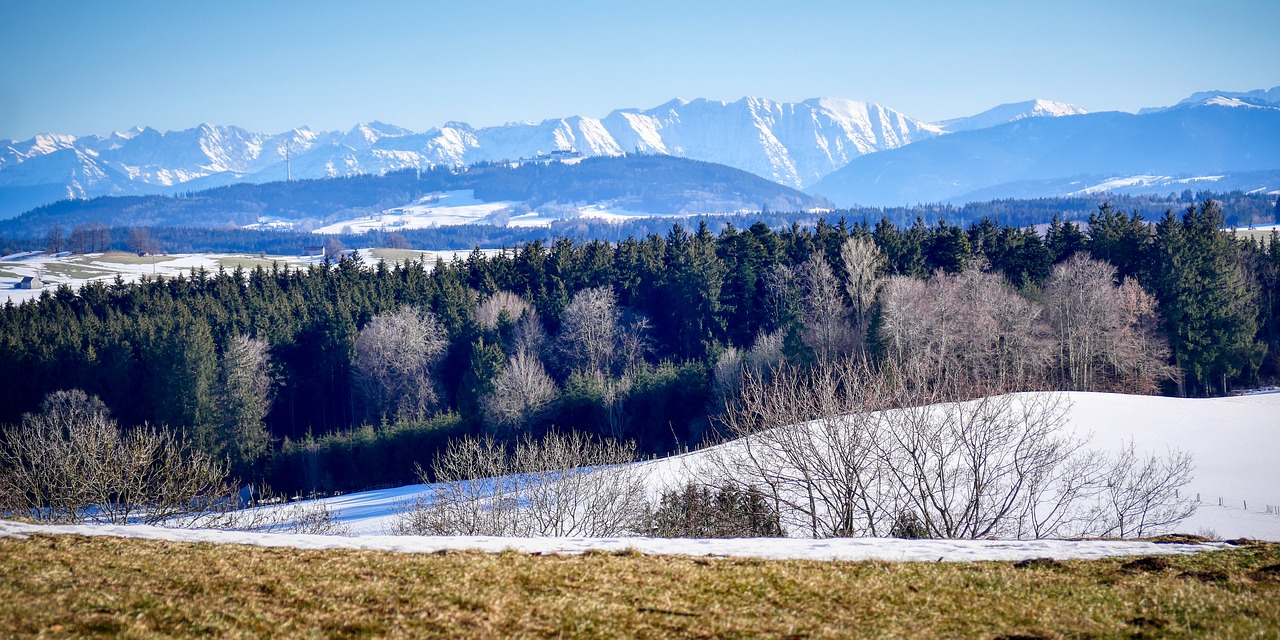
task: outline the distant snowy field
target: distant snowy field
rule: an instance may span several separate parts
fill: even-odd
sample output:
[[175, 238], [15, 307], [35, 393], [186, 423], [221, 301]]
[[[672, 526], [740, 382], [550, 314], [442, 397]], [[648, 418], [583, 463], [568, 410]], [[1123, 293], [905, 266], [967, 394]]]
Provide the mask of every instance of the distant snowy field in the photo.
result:
[[316, 234], [365, 233], [376, 230], [389, 232], [469, 224], [488, 224], [517, 227], [549, 227], [554, 221], [570, 217], [615, 221], [656, 216], [657, 214], [633, 211], [603, 203], [563, 205], [550, 210], [523, 211], [522, 202], [504, 201], [487, 202], [476, 199], [472, 190], [445, 192], [429, 195], [412, 204], [388, 209], [374, 215], [340, 221], [315, 229]]
[[[589, 550], [615, 551], [629, 549], [655, 554], [733, 556], [765, 558], [934, 561], [1015, 560], [1038, 557], [1079, 558], [1166, 553], [1184, 553], [1215, 548], [1221, 545], [1188, 546], [1128, 541], [997, 541], [905, 540], [874, 538], [832, 539], [676, 540], [638, 538], [516, 538], [387, 536], [397, 512], [417, 496], [432, 490], [429, 485], [410, 486], [332, 497], [323, 500], [338, 521], [349, 530], [347, 537], [88, 525], [55, 528], [0, 521], [0, 535], [21, 535], [36, 531], [124, 536], [184, 541], [228, 542], [304, 548], [349, 548], [428, 552], [442, 549], [513, 550], [535, 553], [579, 553]], [[1280, 503], [1280, 390], [1228, 398], [1188, 399], [1073, 392], [1067, 394], [1072, 404], [1068, 427], [1077, 434], [1089, 436], [1093, 447], [1116, 450], [1132, 439], [1138, 451], [1162, 453], [1174, 447], [1191, 452], [1195, 458], [1195, 478], [1185, 491], [1201, 496], [1198, 512], [1177, 527], [1177, 532], [1211, 534], [1226, 539], [1245, 537], [1280, 541], [1280, 516], [1273, 508]], [[705, 450], [668, 458], [640, 463], [654, 492], [689, 478]]]
[[[269, 269], [274, 262], [284, 267], [299, 268], [323, 263], [322, 256], [292, 256], [213, 253], [195, 254], [176, 254], [141, 257], [127, 252], [114, 251], [74, 255], [67, 253], [52, 255], [41, 252], [30, 252], [0, 257], [0, 305], [10, 300], [16, 304], [39, 297], [43, 290], [52, 290], [63, 283], [76, 290], [90, 281], [113, 282], [118, 275], [126, 282], [134, 282], [144, 276], [190, 276], [193, 270], [204, 269], [215, 274], [219, 269], [232, 270], [238, 267], [249, 269], [260, 265]], [[361, 258], [368, 264], [374, 264], [383, 259], [394, 262], [409, 258], [424, 257], [429, 267], [439, 258], [449, 261], [458, 256], [465, 258], [472, 251], [429, 251], [360, 249]], [[44, 282], [44, 289], [16, 289], [17, 284], [26, 276], [39, 276]]]

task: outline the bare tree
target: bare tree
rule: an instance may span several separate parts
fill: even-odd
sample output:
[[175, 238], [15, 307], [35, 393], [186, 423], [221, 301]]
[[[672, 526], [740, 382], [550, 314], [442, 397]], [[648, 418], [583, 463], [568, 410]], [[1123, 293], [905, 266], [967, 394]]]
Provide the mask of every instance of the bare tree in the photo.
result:
[[394, 419], [423, 419], [437, 400], [433, 370], [448, 348], [448, 339], [444, 329], [429, 311], [423, 311], [411, 306], [405, 306], [390, 314], [376, 316], [360, 331], [356, 341], [356, 355], [352, 366], [356, 385], [371, 414]]
[[876, 536], [887, 532], [886, 520], [892, 515], [872, 485], [884, 477], [876, 454], [878, 433], [868, 419], [874, 396], [873, 380], [866, 369], [846, 359], [838, 362], [822, 362], [808, 374], [792, 367], [781, 367], [767, 381], [752, 370], [745, 373], [738, 402], [732, 403], [719, 420], [728, 442], [712, 450], [712, 468], [722, 481], [759, 487], [773, 502], [788, 530], [805, 532], [814, 537], [845, 536], [866, 533]]
[[764, 275], [766, 296], [765, 305], [771, 325], [776, 329], [785, 327], [795, 319], [799, 319], [801, 304], [800, 288], [795, 270], [785, 264], [779, 263], [772, 266]]
[[606, 287], [584, 289], [574, 295], [561, 317], [561, 330], [558, 340], [559, 348], [571, 370], [607, 371], [613, 359], [618, 333], [619, 314], [613, 289]]
[[632, 375], [646, 360], [646, 356], [653, 350], [649, 336], [652, 326], [649, 317], [643, 314], [634, 312], [627, 312], [618, 335], [617, 354], [616, 360], [618, 368], [623, 376]]
[[822, 254], [818, 252], [801, 267], [799, 281], [803, 292], [801, 308], [801, 316], [805, 331], [803, 335], [805, 343], [813, 350], [819, 361], [828, 361], [851, 352], [854, 348], [855, 338], [849, 316], [850, 311], [845, 303], [839, 280], [832, 271]]
[[525, 313], [532, 311], [532, 306], [522, 298], [515, 294], [508, 291], [497, 291], [477, 306], [475, 315], [477, 323], [486, 330], [497, 330], [500, 319], [505, 316], [508, 322], [515, 324], [521, 320]]
[[576, 433], [565, 434], [551, 433], [539, 441], [526, 437], [511, 448], [490, 437], [468, 437], [451, 442], [432, 462], [433, 478], [420, 468], [418, 473], [424, 483], [434, 480], [433, 490], [409, 505], [394, 525], [396, 534], [553, 536], [621, 536], [634, 530], [645, 507], [645, 489], [639, 474], [630, 464], [635, 458], [635, 443], [599, 440]]
[[1132, 452], [1114, 461], [1063, 429], [1069, 406], [1062, 394], [1037, 392], [966, 399], [953, 386], [937, 384], [932, 373], [909, 369], [878, 372], [845, 360], [819, 366], [807, 373], [784, 367], [768, 383], [747, 372], [738, 400], [720, 418], [727, 442], [709, 451], [710, 471], [699, 471], [705, 477], [759, 487], [776, 504], [786, 528], [813, 536], [884, 535], [902, 531], [906, 522], [920, 535], [949, 538], [1139, 535], [1174, 523], [1188, 514], [1176, 491], [1190, 479], [1190, 457], [1180, 453], [1135, 464]]
[[483, 401], [484, 417], [491, 429], [501, 434], [518, 428], [536, 412], [552, 401], [558, 393], [556, 384], [547, 373], [535, 354], [519, 351], [509, 359], [507, 366], [498, 374], [493, 384], [493, 391]]
[[845, 268], [846, 276], [845, 287], [853, 306], [854, 331], [861, 357], [866, 357], [866, 344], [873, 306], [878, 292], [883, 282], [881, 275], [884, 263], [884, 256], [871, 238], [866, 236], [849, 237], [841, 247], [841, 258]]
[[1044, 289], [1047, 318], [1057, 342], [1057, 367], [1060, 383], [1068, 389], [1149, 392], [1154, 390], [1161, 379], [1172, 375], [1172, 370], [1165, 365], [1168, 353], [1164, 342], [1155, 333], [1155, 301], [1136, 281], [1128, 280], [1120, 287], [1115, 286], [1116, 268], [1107, 263], [1078, 254], [1056, 266]]
[[1050, 346], [1038, 306], [1018, 295], [997, 275], [971, 268], [955, 276], [937, 272], [928, 282], [902, 277], [890, 278], [881, 292], [881, 320], [877, 336], [895, 368], [914, 372], [957, 389], [964, 388], [972, 395], [982, 395], [1004, 391], [1042, 387], [1050, 357]]

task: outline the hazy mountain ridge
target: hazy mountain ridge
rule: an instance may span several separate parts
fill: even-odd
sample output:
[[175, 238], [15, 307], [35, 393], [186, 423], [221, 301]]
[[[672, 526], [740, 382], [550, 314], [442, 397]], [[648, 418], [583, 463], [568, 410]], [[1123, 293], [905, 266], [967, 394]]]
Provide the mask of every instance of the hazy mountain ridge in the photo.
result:
[[1211, 102], [1138, 115], [1113, 111], [1056, 118], [1030, 118], [994, 127], [960, 132], [859, 158], [808, 188], [811, 193], [820, 193], [842, 206], [966, 201], [1010, 197], [1045, 197], [1107, 189], [1109, 185], [1131, 192], [1143, 188], [1165, 192], [1207, 188], [1214, 182], [1249, 184], [1266, 191], [1280, 189], [1274, 172], [1280, 169], [1280, 108], [1242, 108]]
[[[1251, 111], [1280, 111], [1279, 87], [1268, 90], [1197, 93], [1173, 106], [1124, 117], [1094, 138], [1098, 123], [1133, 114], [1089, 114], [1072, 105], [1044, 100], [1005, 104], [973, 116], [929, 124], [875, 103], [823, 98], [791, 103], [752, 98], [729, 102], [678, 99], [650, 109], [618, 109], [599, 119], [577, 116], [480, 128], [454, 121], [421, 133], [377, 121], [359, 124], [346, 131], [317, 132], [304, 127], [277, 134], [256, 133], [238, 127], [203, 124], [189, 130], [165, 132], [139, 127], [103, 137], [42, 134], [25, 141], [0, 141], [0, 217], [10, 216], [62, 199], [117, 195], [178, 194], [237, 183], [348, 176], [532, 158], [554, 152], [587, 157], [615, 156], [635, 152], [671, 155], [726, 165], [845, 204], [903, 204], [965, 197], [1052, 196], [1117, 185], [1138, 189], [1209, 177], [1205, 172], [1280, 170], [1265, 148], [1243, 152], [1251, 157], [1236, 163], [1229, 141], [1244, 140], [1249, 150], [1259, 141], [1280, 147], [1272, 132], [1224, 132], [1204, 110], [1233, 107]], [[1184, 112], [1182, 124], [1200, 134], [1194, 152], [1218, 160], [1196, 164], [1170, 162], [1167, 156], [1185, 151], [1160, 139], [1167, 134], [1183, 140], [1186, 132], [1144, 133], [1148, 116]], [[868, 159], [887, 151], [894, 154], [879, 162]], [[1046, 148], [1042, 130], [1059, 146]], [[1268, 179], [1255, 188], [1280, 188]], [[893, 160], [895, 167], [881, 171], [881, 163]], [[1256, 175], [1235, 183], [1253, 184]]]
[[555, 203], [607, 203], [616, 207], [658, 215], [728, 213], [740, 210], [796, 211], [830, 206], [830, 202], [737, 169], [711, 163], [663, 155], [629, 155], [586, 159], [576, 163], [481, 164], [458, 170], [442, 167], [421, 171], [407, 170], [378, 175], [362, 174], [337, 178], [264, 183], [239, 183], [181, 195], [107, 196], [81, 200], [66, 200], [39, 207], [12, 219], [0, 221], [0, 234], [25, 237], [42, 235], [55, 222], [68, 228], [93, 221], [113, 226], [244, 227], [265, 218], [291, 222], [304, 229], [381, 212], [418, 201], [437, 192], [471, 190], [477, 199], [487, 202], [518, 202], [533, 208]]
[[976, 115], [967, 117], [946, 120], [935, 123], [946, 132], [955, 132], [986, 128], [1033, 117], [1060, 117], [1087, 114], [1085, 109], [1066, 103], [1037, 99], [1017, 103], [1003, 104]]

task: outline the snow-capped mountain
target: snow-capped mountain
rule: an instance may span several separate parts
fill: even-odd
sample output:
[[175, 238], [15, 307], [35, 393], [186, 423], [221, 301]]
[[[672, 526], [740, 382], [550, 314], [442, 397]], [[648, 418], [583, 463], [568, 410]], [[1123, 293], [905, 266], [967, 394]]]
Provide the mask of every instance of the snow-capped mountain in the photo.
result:
[[859, 158], [806, 189], [811, 193], [821, 194], [841, 206], [860, 205], [891, 206], [930, 202], [959, 203], [994, 199], [1063, 196], [1078, 193], [1144, 190], [1165, 193], [1189, 188], [1274, 190], [1280, 164], [1280, 108], [1257, 106], [1243, 108], [1215, 97], [1179, 108], [1137, 115], [1114, 111], [1055, 118], [1028, 118], [994, 127], [960, 132]]
[[946, 132], [956, 132], [987, 128], [1027, 118], [1038, 117], [1059, 117], [1086, 114], [1086, 110], [1067, 103], [1037, 99], [1028, 101], [1000, 105], [977, 115], [941, 121], [935, 124]]
[[1142, 115], [1173, 109], [1200, 106], [1212, 105], [1242, 107], [1280, 107], [1280, 86], [1269, 89], [1260, 89], [1243, 92], [1215, 91], [1196, 92], [1172, 106], [1147, 108], [1141, 109], [1138, 113]]
[[381, 122], [362, 123], [345, 132], [317, 132], [302, 128], [275, 135], [251, 132], [238, 127], [202, 124], [192, 129], [162, 133], [150, 128], [137, 128], [103, 137], [42, 134], [28, 141], [0, 141], [0, 215], [12, 215], [52, 199], [148, 193], [168, 193], [243, 181], [262, 182], [292, 178], [314, 178], [518, 159], [560, 151], [588, 157], [618, 155], [634, 152], [665, 154], [724, 164], [794, 187], [808, 185], [862, 155], [896, 147], [943, 133], [939, 128], [877, 104], [833, 99], [814, 99], [794, 104], [747, 97], [735, 102], [675, 100], [652, 109], [619, 109], [602, 118], [573, 117], [478, 128], [454, 121], [421, 134]]

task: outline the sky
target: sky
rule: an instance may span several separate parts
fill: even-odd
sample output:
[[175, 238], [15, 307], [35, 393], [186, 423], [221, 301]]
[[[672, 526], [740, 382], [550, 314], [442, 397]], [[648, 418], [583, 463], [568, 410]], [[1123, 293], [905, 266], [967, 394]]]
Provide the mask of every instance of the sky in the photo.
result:
[[1239, 91], [1280, 86], [1280, 3], [1273, 0], [1091, 0], [1026, 2], [703, 1], [434, 1], [364, 0], [360, 2], [228, 0], [198, 2], [0, 1], [0, 138], [24, 140], [39, 132], [104, 135], [139, 125], [174, 131], [207, 122], [276, 134], [301, 125], [318, 130], [348, 130], [357, 123], [378, 120], [421, 131], [455, 120], [479, 126], [580, 115], [600, 118], [617, 108], [651, 108], [676, 97], [732, 101], [748, 96], [787, 101], [826, 97], [877, 102], [928, 122], [975, 114], [999, 104], [1041, 98], [1071, 103], [1094, 112], [1169, 105], [1201, 89]]

